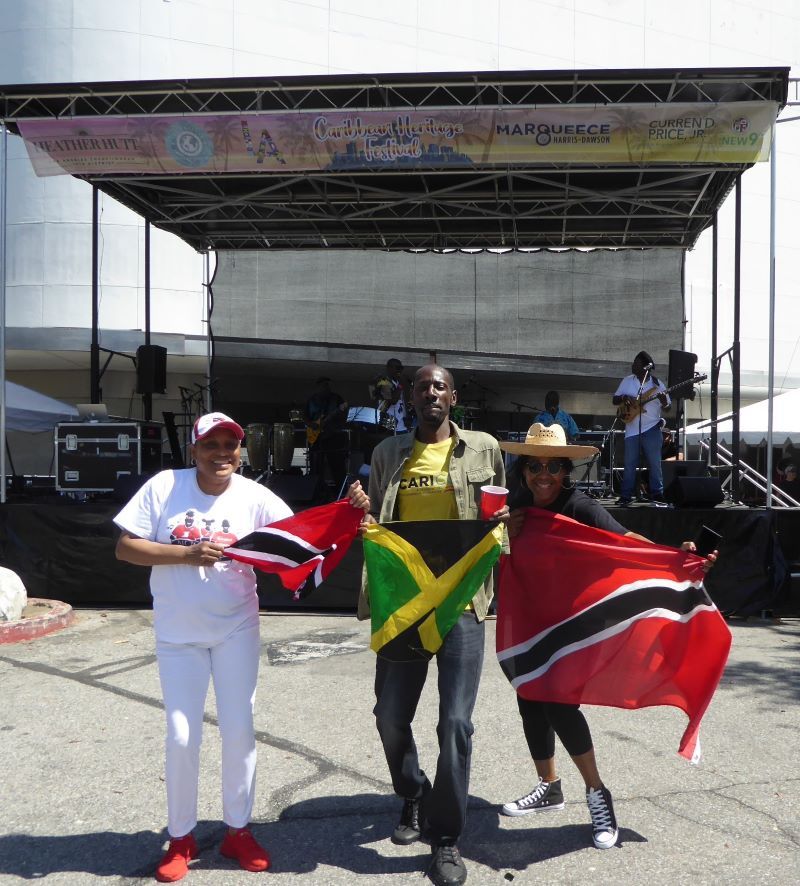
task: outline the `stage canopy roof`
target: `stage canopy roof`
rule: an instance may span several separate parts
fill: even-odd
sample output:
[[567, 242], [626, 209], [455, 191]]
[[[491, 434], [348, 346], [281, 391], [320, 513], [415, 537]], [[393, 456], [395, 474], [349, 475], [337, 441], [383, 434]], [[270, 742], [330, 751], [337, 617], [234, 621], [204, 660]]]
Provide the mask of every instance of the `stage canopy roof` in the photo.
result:
[[743, 169], [768, 156], [771, 124], [787, 98], [789, 68], [612, 71], [439, 73], [0, 86], [0, 112], [11, 130], [22, 134], [38, 174], [76, 174], [198, 249], [340, 248], [417, 249], [583, 247], [692, 247]]

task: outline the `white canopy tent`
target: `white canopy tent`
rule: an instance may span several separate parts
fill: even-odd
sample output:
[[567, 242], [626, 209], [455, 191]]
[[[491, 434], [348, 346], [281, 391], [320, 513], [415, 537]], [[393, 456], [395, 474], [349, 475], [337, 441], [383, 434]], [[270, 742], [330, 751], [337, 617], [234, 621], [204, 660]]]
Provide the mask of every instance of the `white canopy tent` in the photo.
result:
[[[782, 393], [772, 398], [772, 445], [780, 446], [788, 442], [800, 447], [800, 388]], [[769, 416], [770, 398], [763, 400], [741, 409], [739, 415], [741, 441], [750, 445], [759, 445], [768, 441], [770, 425]], [[708, 438], [711, 430], [710, 422], [705, 421], [686, 426], [685, 439], [690, 444], [697, 444], [701, 438]], [[732, 437], [732, 413], [718, 422], [718, 441], [723, 444], [730, 444]]]
[[55, 424], [61, 421], [66, 421], [78, 417], [78, 411], [75, 407], [13, 382], [5, 381], [6, 430], [12, 430], [33, 432], [52, 431]]

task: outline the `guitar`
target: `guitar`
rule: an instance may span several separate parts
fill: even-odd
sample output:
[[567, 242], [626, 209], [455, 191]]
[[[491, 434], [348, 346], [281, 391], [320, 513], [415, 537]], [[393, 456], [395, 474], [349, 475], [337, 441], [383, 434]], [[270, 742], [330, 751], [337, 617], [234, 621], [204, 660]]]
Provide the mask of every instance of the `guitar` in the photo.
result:
[[349, 407], [347, 402], [344, 402], [338, 406], [336, 410], [321, 418], [307, 424], [306, 429], [307, 442], [309, 446], [313, 446], [316, 442], [322, 433], [326, 430], [328, 425], [332, 423], [334, 419], [342, 420], [342, 414], [346, 414]]
[[681, 388], [699, 383], [706, 379], [707, 375], [696, 374], [692, 379], [687, 379], [665, 389], [665, 391], [654, 391], [642, 400], [627, 399], [617, 407], [617, 417], [622, 420], [625, 424], [629, 424], [636, 419], [643, 410], [644, 406], [664, 393], [669, 394]]

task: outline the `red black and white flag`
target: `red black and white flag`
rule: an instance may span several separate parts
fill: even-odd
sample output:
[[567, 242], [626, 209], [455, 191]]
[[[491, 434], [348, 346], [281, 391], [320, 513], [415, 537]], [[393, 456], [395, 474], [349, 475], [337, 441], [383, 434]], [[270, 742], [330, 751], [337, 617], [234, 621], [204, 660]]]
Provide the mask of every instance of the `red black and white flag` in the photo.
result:
[[583, 703], [634, 709], [658, 705], [675, 705], [687, 714], [690, 720], [680, 742], [679, 753], [696, 763], [700, 758], [698, 727], [723, 673], [731, 642], [730, 631], [703, 587], [702, 557], [673, 548], [647, 544], [579, 523], [569, 518], [533, 508], [528, 509], [521, 534], [514, 539], [511, 554], [501, 560], [496, 650], [501, 667], [518, 693], [525, 699], [576, 704]]
[[320, 585], [342, 560], [355, 537], [364, 512], [355, 508], [346, 499], [330, 504], [312, 508], [259, 529], [249, 534], [224, 551], [225, 556], [248, 564], [264, 572], [276, 574], [285, 588], [294, 592], [295, 599], [300, 599]]

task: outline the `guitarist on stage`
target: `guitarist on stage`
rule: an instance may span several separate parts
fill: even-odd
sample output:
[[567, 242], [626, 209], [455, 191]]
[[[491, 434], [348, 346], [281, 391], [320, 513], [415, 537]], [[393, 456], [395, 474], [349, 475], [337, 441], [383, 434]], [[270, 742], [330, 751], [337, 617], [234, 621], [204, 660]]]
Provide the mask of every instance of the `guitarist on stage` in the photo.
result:
[[661, 410], [670, 406], [671, 401], [664, 385], [653, 373], [655, 368], [653, 358], [645, 351], [640, 351], [635, 357], [631, 366], [632, 374], [623, 378], [613, 398], [613, 404], [618, 407], [618, 415], [626, 424], [625, 433], [624, 468], [621, 495], [616, 504], [626, 506], [631, 503], [636, 485], [636, 472], [643, 456], [648, 468], [650, 499], [657, 502], [663, 501], [663, 483], [661, 466], [662, 426]]
[[323, 479], [326, 461], [329, 468], [333, 484], [337, 490], [341, 488], [347, 472], [348, 438], [345, 426], [347, 421], [348, 403], [337, 393], [331, 389], [329, 377], [319, 377], [316, 382], [317, 390], [307, 401], [304, 416], [307, 427], [311, 473]]

